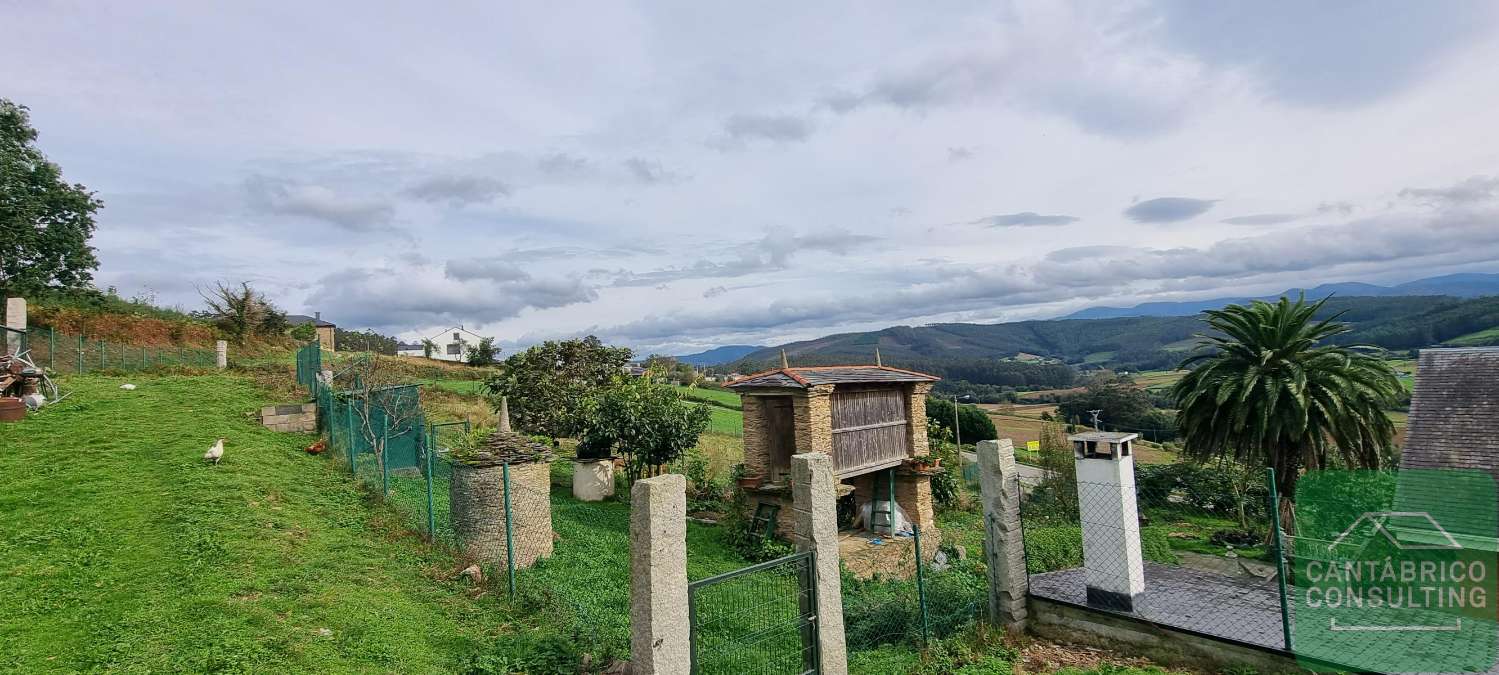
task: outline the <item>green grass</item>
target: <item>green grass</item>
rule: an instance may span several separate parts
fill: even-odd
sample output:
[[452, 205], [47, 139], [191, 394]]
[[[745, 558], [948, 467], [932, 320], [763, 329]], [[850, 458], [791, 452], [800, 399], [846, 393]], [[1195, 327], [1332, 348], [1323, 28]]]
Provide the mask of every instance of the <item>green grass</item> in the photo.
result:
[[741, 410], [741, 400], [739, 395], [730, 391], [718, 389], [710, 389], [698, 387], [679, 387], [678, 388], [686, 398], [701, 401], [735, 410]]
[[710, 407], [710, 421], [707, 431], [710, 433], [737, 436], [743, 436], [743, 413], [718, 407]]
[[[448, 577], [456, 563], [399, 528], [390, 509], [370, 504], [354, 485], [322, 459], [300, 452], [313, 437], [262, 430], [251, 414], [267, 400], [247, 379], [225, 376], [136, 378], [137, 391], [119, 390], [123, 378], [75, 377], [64, 383], [72, 397], [18, 424], [0, 426], [0, 482], [0, 570], [0, 668], [31, 672], [96, 670], [353, 672], [450, 670], [504, 632], [503, 607], [491, 597], [470, 601]], [[219, 436], [228, 438], [222, 466], [205, 466], [200, 455]]]
[[1499, 326], [1471, 333], [1448, 340], [1444, 344], [1450, 346], [1457, 346], [1461, 347], [1470, 346], [1484, 346], [1499, 345]]
[[428, 386], [444, 390], [463, 395], [472, 395], [476, 396], [481, 395], [484, 382], [481, 380], [440, 379], [429, 381]]

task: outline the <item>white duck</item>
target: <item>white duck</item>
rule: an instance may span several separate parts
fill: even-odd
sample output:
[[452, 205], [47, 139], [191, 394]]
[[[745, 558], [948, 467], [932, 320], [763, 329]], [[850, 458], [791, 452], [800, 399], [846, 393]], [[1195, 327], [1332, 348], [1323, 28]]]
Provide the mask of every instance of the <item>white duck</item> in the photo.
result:
[[211, 446], [205, 454], [203, 459], [211, 461], [217, 466], [224, 452], [224, 438], [218, 438], [213, 446]]

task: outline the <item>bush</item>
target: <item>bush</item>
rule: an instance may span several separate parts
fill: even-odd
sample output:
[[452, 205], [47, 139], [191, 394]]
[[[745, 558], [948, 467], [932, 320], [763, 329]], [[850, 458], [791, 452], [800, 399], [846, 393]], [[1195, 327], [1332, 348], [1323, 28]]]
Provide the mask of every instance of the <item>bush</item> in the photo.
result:
[[[997, 431], [992, 419], [982, 410], [972, 405], [958, 405], [958, 422], [961, 439], [964, 443], [972, 443], [982, 440], [992, 440], [998, 438]], [[954, 403], [950, 400], [928, 396], [926, 403], [928, 424], [946, 430], [951, 437], [953, 431]]]
[[[1082, 531], [1081, 526], [1067, 526], [1033, 527], [1024, 529], [1024, 540], [1028, 571], [1032, 574], [1083, 567]], [[1141, 531], [1142, 557], [1148, 561], [1166, 564], [1177, 564], [1179, 560], [1172, 550], [1168, 536], [1169, 528], [1161, 527], [1143, 527]]]

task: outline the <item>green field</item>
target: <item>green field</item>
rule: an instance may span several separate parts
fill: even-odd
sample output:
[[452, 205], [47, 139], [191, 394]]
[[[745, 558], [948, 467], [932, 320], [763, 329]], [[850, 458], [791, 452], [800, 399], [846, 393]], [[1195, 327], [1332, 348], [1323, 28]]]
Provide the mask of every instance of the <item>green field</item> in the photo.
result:
[[687, 398], [737, 410], [741, 408], [740, 396], [733, 392], [725, 390], [696, 387], [678, 387]]
[[709, 433], [737, 436], [743, 436], [743, 413], [714, 406], [709, 406], [710, 420], [708, 429]]
[[484, 382], [481, 380], [471, 380], [441, 379], [429, 381], [428, 386], [464, 395], [481, 395]]
[[1450, 346], [1464, 347], [1475, 346], [1486, 346], [1499, 345], [1499, 327], [1495, 327], [1467, 334], [1447, 341], [1443, 344]]

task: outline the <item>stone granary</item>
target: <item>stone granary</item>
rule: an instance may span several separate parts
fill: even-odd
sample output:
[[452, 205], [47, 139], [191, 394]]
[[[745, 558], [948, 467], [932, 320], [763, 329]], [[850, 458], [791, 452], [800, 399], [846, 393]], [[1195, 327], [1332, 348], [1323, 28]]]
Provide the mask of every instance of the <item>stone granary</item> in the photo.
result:
[[[550, 463], [554, 457], [549, 449], [509, 429], [508, 415], [502, 415], [500, 428], [487, 438], [481, 446], [469, 452], [455, 452], [450, 458], [452, 472], [449, 487], [453, 530], [463, 551], [472, 559], [504, 567], [513, 549], [516, 568], [525, 568], [552, 554], [553, 542], [550, 501]], [[508, 471], [510, 486], [509, 495], [505, 489], [505, 475]], [[507, 518], [513, 518], [507, 540]]]
[[776, 530], [785, 537], [791, 531], [789, 477], [792, 454], [817, 452], [829, 454], [839, 486], [839, 515], [841, 528], [887, 534], [912, 531], [912, 523], [921, 527], [924, 539], [936, 537], [930, 481], [935, 468], [926, 460], [929, 454], [925, 398], [939, 377], [880, 365], [785, 368], [745, 376], [725, 386], [741, 395], [744, 423], [744, 489], [751, 518], [774, 520]]

